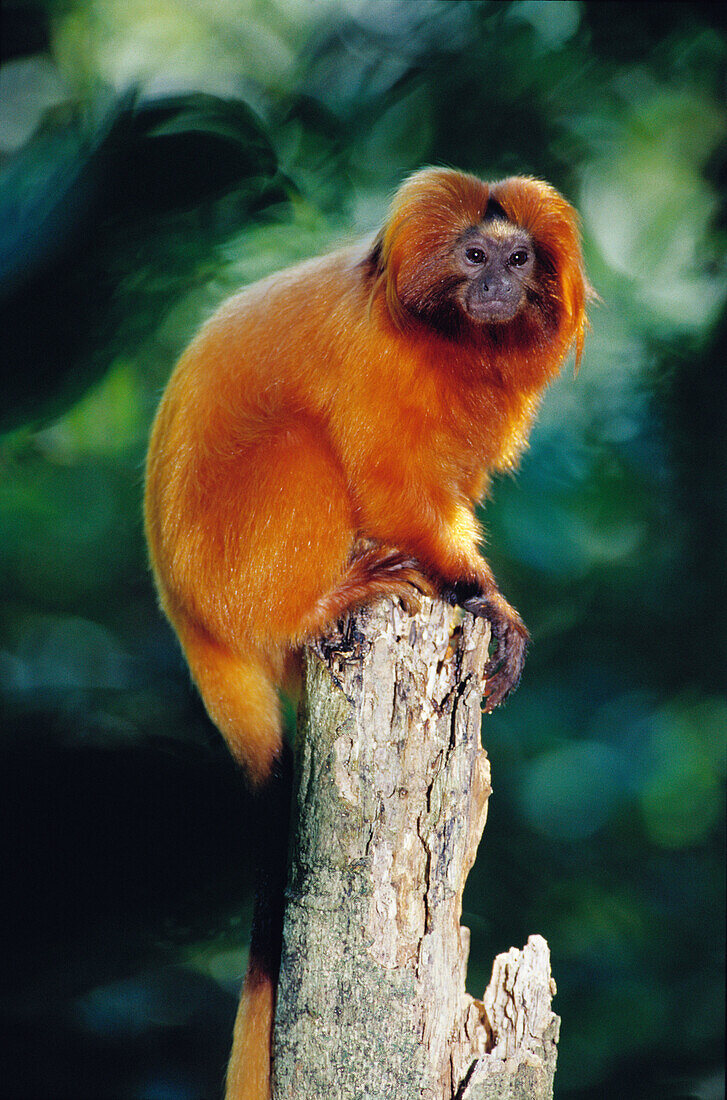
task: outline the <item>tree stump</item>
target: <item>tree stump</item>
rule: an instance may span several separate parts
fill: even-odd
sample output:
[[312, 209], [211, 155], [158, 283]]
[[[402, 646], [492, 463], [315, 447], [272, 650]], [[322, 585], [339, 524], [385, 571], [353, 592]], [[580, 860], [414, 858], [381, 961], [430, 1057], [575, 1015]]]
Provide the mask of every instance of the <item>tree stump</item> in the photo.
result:
[[495, 959], [492, 979], [481, 1002], [464, 992], [470, 932], [460, 925], [462, 894], [485, 823], [491, 789], [489, 763], [480, 739], [482, 670], [488, 654], [489, 624], [437, 601], [425, 600], [415, 617], [387, 599], [348, 615], [337, 632], [307, 650], [304, 700], [301, 708], [283, 950], [274, 1039], [273, 1100], [479, 1100], [551, 1097], [559, 1021], [552, 1011], [548, 944], [539, 936]]

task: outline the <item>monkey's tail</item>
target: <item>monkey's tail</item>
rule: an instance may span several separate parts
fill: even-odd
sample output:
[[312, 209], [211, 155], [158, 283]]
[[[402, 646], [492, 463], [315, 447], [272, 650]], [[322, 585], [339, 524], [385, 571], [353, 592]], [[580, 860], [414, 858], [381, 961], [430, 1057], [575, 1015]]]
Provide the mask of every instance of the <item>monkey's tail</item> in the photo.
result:
[[271, 1043], [281, 954], [285, 883], [287, 870], [287, 852], [292, 776], [292, 752], [285, 744], [268, 783], [257, 794], [255, 844], [257, 888], [248, 968], [235, 1024], [232, 1051], [227, 1073], [226, 1100], [270, 1100]]
[[236, 653], [198, 628], [174, 619], [193, 678], [198, 687], [209, 716], [223, 735], [233, 756], [242, 765], [255, 790], [265, 786], [280, 755], [282, 743], [282, 721], [277, 687], [283, 676], [283, 659], [256, 653]]
[[292, 776], [292, 753], [283, 740], [279, 700], [276, 685], [283, 675], [275, 660], [251, 654], [235, 654], [195, 629], [179, 629], [189, 665], [208, 712], [253, 783], [255, 801], [250, 846], [255, 862], [256, 893], [248, 968], [234, 1030], [232, 1051], [227, 1073], [226, 1100], [269, 1100], [272, 1028], [280, 962]]

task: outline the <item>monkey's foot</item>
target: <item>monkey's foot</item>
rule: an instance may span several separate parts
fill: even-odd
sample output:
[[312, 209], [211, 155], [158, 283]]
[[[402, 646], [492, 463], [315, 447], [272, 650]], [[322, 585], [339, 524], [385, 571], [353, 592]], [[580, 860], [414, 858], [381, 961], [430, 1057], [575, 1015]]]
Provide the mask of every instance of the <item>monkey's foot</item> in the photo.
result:
[[476, 596], [466, 599], [461, 605], [470, 613], [484, 617], [490, 622], [492, 637], [496, 648], [484, 668], [485, 685], [484, 690], [484, 712], [490, 713], [518, 686], [522, 673], [529, 636], [526, 628], [519, 615], [499, 593], [495, 592], [489, 596]]
[[358, 547], [338, 585], [328, 593], [320, 598], [302, 625], [301, 634], [303, 638], [314, 636], [326, 631], [345, 612], [381, 595], [399, 599], [410, 614], [416, 614], [420, 607], [420, 595], [434, 595], [433, 585], [425, 578], [418, 562], [404, 553], [382, 545], [371, 542]]
[[398, 598], [402, 603], [409, 614], [415, 615], [421, 608], [420, 595], [434, 595], [434, 587], [424, 576], [418, 561], [402, 552], [380, 545], [366, 547], [351, 562], [351, 571], [363, 572], [371, 596], [378, 593]]

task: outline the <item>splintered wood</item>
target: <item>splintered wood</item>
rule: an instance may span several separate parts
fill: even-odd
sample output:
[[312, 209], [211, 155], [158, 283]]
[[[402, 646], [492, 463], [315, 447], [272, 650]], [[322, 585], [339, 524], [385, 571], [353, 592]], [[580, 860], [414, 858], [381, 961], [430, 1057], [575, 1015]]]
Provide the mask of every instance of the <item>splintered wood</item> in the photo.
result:
[[492, 979], [481, 1002], [464, 992], [470, 931], [460, 925], [462, 893], [485, 824], [490, 787], [489, 762], [480, 740], [482, 670], [488, 655], [489, 626], [438, 601], [426, 600], [415, 617], [386, 600], [348, 616], [337, 635], [328, 637], [308, 652], [305, 695], [299, 734], [296, 794], [283, 952], [274, 1043], [274, 1100], [389, 1100], [484, 1100], [552, 1097], [559, 1020], [551, 1011], [552, 984], [547, 943], [539, 936], [495, 959]]

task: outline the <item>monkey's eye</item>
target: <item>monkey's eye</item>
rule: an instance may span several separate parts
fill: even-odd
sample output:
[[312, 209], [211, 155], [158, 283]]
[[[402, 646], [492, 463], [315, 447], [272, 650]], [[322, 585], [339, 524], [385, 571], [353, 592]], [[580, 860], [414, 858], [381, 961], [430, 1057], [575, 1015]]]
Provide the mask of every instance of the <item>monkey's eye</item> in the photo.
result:
[[473, 264], [482, 264], [485, 260], [485, 253], [481, 248], [475, 247], [468, 247], [465, 253], [466, 259]]
[[523, 266], [527, 261], [529, 257], [527, 251], [523, 249], [517, 249], [510, 257], [508, 262], [510, 266], [516, 267]]

